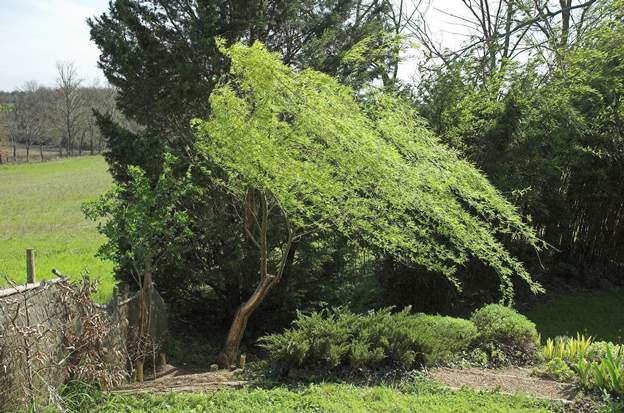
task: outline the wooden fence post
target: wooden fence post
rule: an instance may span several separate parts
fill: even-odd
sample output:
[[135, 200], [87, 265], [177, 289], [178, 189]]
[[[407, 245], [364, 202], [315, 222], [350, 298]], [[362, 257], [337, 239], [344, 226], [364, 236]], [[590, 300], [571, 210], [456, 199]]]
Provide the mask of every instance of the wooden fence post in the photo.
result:
[[27, 260], [26, 264], [27, 268], [27, 283], [35, 283], [36, 281], [35, 254], [34, 249], [28, 249], [26, 250], [27, 256]]

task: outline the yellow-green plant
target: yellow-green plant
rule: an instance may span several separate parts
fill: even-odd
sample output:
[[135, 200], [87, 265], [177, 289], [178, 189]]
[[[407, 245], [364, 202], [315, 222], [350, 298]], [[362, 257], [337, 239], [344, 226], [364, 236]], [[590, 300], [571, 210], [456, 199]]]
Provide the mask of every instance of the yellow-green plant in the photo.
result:
[[559, 338], [555, 340], [548, 338], [543, 349], [543, 354], [546, 361], [549, 361], [556, 358], [560, 358], [572, 362], [584, 357], [592, 342], [592, 336], [586, 337], [577, 332], [577, 338]]
[[549, 338], [548, 338], [545, 345], [543, 349], [543, 354], [545, 361], [549, 361], [555, 358], [555, 343], [553, 339]]
[[607, 392], [621, 396], [624, 395], [624, 353], [621, 346], [616, 355], [614, 355], [610, 348], [606, 345], [606, 357], [599, 362], [592, 363], [592, 376], [596, 387], [601, 390], [606, 390]]
[[570, 360], [574, 360], [578, 358], [584, 358], [584, 357], [592, 342], [592, 336], [586, 337], [578, 332], [576, 339], [569, 339], [567, 343], [567, 356]]
[[578, 361], [572, 364], [573, 369], [577, 374], [579, 378], [579, 381], [582, 387], [588, 388], [590, 383], [590, 376], [592, 371], [592, 367], [593, 363], [587, 361], [584, 357], [580, 357]]

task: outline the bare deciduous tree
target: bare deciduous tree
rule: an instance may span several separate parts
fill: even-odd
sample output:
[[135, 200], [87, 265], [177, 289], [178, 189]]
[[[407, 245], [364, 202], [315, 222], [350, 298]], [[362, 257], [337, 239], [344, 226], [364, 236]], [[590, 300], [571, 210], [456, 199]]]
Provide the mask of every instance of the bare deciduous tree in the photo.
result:
[[507, 63], [528, 52], [540, 54], [546, 62], [557, 62], [563, 52], [574, 45], [577, 39], [600, 20], [601, 11], [598, 0], [461, 0], [461, 8], [453, 8], [447, 3], [441, 6], [437, 2], [435, 10], [451, 18], [458, 30], [468, 38], [461, 47], [451, 51], [445, 49], [440, 43], [435, 41], [431, 30], [427, 23], [427, 14], [433, 6], [433, 1], [424, 2], [413, 0], [413, 5], [418, 18], [412, 18], [408, 26], [410, 34], [423, 46], [428, 58], [436, 59], [447, 65], [455, 59], [470, 55], [476, 57], [481, 64], [481, 72], [484, 79], [491, 74], [504, 68]]
[[57, 81], [60, 98], [60, 110], [64, 132], [64, 140], [66, 152], [69, 157], [73, 154], [74, 144], [75, 139], [80, 133], [80, 124], [84, 115], [84, 96], [81, 92], [81, 85], [84, 80], [79, 77], [74, 62], [58, 62], [57, 67], [58, 77]]
[[15, 110], [17, 133], [22, 143], [26, 145], [26, 161], [30, 162], [30, 150], [33, 144], [39, 143], [45, 131], [45, 101], [43, 98], [44, 90], [38, 85], [36, 81], [29, 81], [24, 84], [17, 96], [15, 106]]

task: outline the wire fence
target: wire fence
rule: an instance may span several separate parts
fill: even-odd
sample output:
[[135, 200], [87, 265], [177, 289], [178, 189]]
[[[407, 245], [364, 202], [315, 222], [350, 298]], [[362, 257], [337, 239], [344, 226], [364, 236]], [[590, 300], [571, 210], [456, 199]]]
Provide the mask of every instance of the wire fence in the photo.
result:
[[57, 389], [63, 384], [75, 380], [97, 383], [103, 388], [112, 388], [133, 378], [136, 364], [142, 366], [151, 355], [155, 367], [159, 348], [166, 330], [166, 311], [163, 300], [154, 289], [150, 287], [147, 299], [141, 290], [132, 296], [116, 293], [110, 303], [104, 306], [93, 303], [91, 296], [95, 290], [95, 285], [86, 279], [80, 284], [72, 284], [65, 277], [53, 280], [19, 286], [14, 284], [9, 288], [0, 291], [0, 411], [24, 410], [39, 411], [45, 406], [53, 405], [60, 411], [67, 411]]

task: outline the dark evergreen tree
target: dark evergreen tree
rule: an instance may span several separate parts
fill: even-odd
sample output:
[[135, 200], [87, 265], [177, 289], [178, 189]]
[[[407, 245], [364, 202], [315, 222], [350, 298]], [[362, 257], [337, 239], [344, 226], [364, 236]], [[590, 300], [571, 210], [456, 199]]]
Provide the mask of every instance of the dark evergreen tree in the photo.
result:
[[[190, 128], [191, 118], [207, 118], [210, 113], [209, 96], [216, 85], [229, 70], [229, 60], [218, 51], [215, 40], [218, 35], [229, 43], [240, 41], [249, 44], [256, 40], [264, 42], [270, 50], [279, 52], [287, 64], [298, 67], [309, 67], [361, 84], [380, 76], [379, 72], [343, 65], [343, 56], [364, 38], [382, 38], [389, 2], [385, 0], [224, 1], [218, 0], [117, 0], [110, 2], [108, 12], [89, 20], [92, 38], [101, 51], [99, 64], [110, 83], [118, 89], [117, 104], [126, 117], [140, 125], [137, 131], [128, 131], [104, 115], [99, 116], [99, 125], [108, 142], [106, 158], [117, 181], [124, 182], [128, 178], [127, 167], [134, 164], [145, 170], [147, 177], [155, 185], [162, 168], [165, 152], [177, 156], [176, 169], [181, 176], [192, 159], [193, 135]], [[163, 242], [162, 248], [177, 251], [173, 255], [164, 251], [154, 270], [154, 280], [169, 300], [192, 297], [206, 285], [218, 301], [225, 322], [239, 303], [255, 287], [256, 253], [245, 244], [242, 220], [231, 206], [230, 199], [211, 184], [212, 174], [220, 174], [214, 167], [209, 174], [193, 173], [193, 183], [208, 189], [202, 193], [184, 194], [176, 202], [175, 209], [185, 211], [189, 217], [186, 225], [193, 234], [192, 245], [175, 245]], [[293, 246], [284, 278], [305, 277], [309, 286], [314, 286], [315, 277], [327, 278], [344, 274], [344, 263], [326, 264], [326, 253], [347, 246], [337, 240], [335, 246], [325, 242], [323, 248], [311, 245], [312, 240], [302, 240]], [[278, 290], [275, 302], [267, 302], [265, 308], [276, 310], [287, 307], [291, 313], [298, 305], [284, 301]], [[119, 259], [118, 278], [131, 282], [135, 270]], [[133, 198], [128, 193], [124, 200], [132, 204]], [[129, 247], [120, 239], [120, 250]], [[280, 289], [289, 290], [289, 283], [283, 283]], [[296, 299], [299, 304], [306, 292], [302, 292]], [[310, 265], [302, 268], [302, 256]]]

